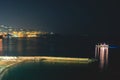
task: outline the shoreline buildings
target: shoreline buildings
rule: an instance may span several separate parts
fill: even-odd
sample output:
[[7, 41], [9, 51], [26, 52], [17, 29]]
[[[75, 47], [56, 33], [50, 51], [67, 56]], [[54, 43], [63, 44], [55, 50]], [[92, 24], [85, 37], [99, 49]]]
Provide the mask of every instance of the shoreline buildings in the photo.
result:
[[40, 37], [42, 35], [50, 34], [47, 32], [42, 32], [38, 30], [34, 30], [24, 29], [17, 29], [12, 27], [8, 27], [3, 25], [0, 25], [0, 37], [4, 38], [9, 37]]

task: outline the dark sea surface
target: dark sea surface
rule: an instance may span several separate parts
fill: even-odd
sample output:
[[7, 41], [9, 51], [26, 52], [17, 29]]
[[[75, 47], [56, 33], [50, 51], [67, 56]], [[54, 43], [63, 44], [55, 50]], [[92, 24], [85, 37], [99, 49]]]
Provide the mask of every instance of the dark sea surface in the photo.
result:
[[120, 79], [120, 57], [120, 47], [119, 49], [120, 44], [119, 39], [108, 38], [86, 37], [75, 37], [77, 36], [72, 37], [68, 36], [70, 37], [59, 37], [39, 38], [21, 38], [1, 39], [0, 42], [0, 55], [3, 56], [51, 56], [78, 57], [83, 57], [94, 58], [95, 52], [95, 45], [98, 43], [103, 42], [101, 43], [105, 42], [109, 44], [111, 48], [109, 48], [108, 64], [101, 68], [100, 65], [99, 61], [93, 63], [85, 64], [73, 64], [57, 63], [53, 63], [33, 62], [29, 62], [20, 64], [13, 67], [9, 69], [6, 73], [3, 78], [3, 80], [116, 80]]

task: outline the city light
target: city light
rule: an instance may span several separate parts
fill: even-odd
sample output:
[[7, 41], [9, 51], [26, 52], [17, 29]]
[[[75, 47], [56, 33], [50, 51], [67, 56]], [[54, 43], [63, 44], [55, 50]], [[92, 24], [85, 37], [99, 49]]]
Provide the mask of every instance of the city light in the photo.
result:
[[[2, 38], [11, 37], [40, 37], [40, 35], [48, 34], [48, 32], [42, 32], [38, 30], [32, 30], [24, 29], [20, 28], [22, 29], [17, 29], [12, 27], [4, 26], [6, 25], [1, 25], [0, 28], [0, 36], [4, 37]], [[53, 32], [52, 33], [53, 35]]]

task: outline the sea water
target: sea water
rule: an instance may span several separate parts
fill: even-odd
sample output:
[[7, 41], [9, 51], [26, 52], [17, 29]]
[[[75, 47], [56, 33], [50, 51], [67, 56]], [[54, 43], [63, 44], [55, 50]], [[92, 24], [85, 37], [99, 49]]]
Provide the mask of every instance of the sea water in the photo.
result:
[[[97, 62], [86, 64], [78, 64], [52, 63], [34, 62], [30, 62], [19, 64], [10, 68], [3, 77], [3, 80], [102, 80], [115, 79], [119, 78], [120, 74], [119, 64], [119, 48], [115, 49], [109, 49], [109, 61], [107, 66], [103, 69], [102, 70], [99, 66], [99, 62]], [[94, 58], [94, 54], [95, 46], [97, 43], [97, 42], [101, 42], [94, 39], [86, 38], [80, 38], [76, 37], [72, 38], [68, 37], [61, 37], [59, 38], [18, 38], [6, 39], [2, 39], [1, 43], [0, 44], [0, 55], [3, 56], [55, 56], [74, 57], [85, 57]], [[107, 41], [111, 44], [116, 44], [114, 43]]]

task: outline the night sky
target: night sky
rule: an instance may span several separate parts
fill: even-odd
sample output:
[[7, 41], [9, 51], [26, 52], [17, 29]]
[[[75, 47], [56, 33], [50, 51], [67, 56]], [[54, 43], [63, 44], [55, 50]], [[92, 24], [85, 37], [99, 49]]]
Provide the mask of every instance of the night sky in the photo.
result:
[[119, 35], [120, 33], [119, 29], [120, 23], [120, 18], [119, 14], [120, 15], [118, 3], [116, 0], [0, 0], [0, 25], [3, 24], [5, 25], [17, 27], [32, 28], [40, 29], [42, 31], [47, 31], [51, 32], [52, 31], [56, 33], [65, 34], [70, 34], [89, 35]]

